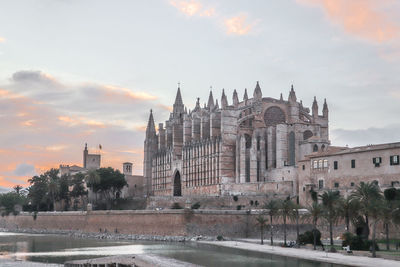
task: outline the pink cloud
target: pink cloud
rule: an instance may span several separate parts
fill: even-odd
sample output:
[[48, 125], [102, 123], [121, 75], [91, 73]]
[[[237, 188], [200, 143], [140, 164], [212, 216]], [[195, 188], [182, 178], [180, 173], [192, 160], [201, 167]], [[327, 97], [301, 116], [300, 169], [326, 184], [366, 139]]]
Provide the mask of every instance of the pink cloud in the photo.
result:
[[400, 27], [390, 17], [388, 13], [383, 10], [390, 10], [390, 7], [395, 3], [391, 0], [380, 0], [378, 1], [372, 0], [296, 0], [298, 3], [309, 6], [322, 8], [328, 19], [337, 24], [341, 25], [346, 32], [350, 34], [369, 41], [380, 43], [388, 42], [399, 37], [400, 31]]
[[188, 1], [182, 0], [171, 0], [170, 3], [170, 4], [176, 8], [181, 12], [186, 15], [189, 16], [199, 15], [201, 10], [202, 10], [202, 5], [200, 2], [192, 0]]
[[247, 20], [247, 16], [243, 14], [236, 16], [227, 18], [224, 20], [224, 24], [226, 29], [227, 34], [234, 35], [245, 35], [249, 33], [252, 29], [253, 25], [248, 23], [246, 20]]
[[6, 39], [0, 36], [0, 43], [4, 43]]

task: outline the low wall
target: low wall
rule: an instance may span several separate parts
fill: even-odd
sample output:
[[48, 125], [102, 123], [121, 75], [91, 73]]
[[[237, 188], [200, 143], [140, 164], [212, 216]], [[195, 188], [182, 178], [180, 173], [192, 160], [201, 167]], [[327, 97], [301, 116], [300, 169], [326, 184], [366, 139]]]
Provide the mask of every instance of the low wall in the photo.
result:
[[[163, 210], [159, 211], [143, 210], [115, 211], [64, 212], [39, 212], [34, 220], [33, 214], [23, 213], [17, 216], [10, 215], [0, 218], [0, 228], [5, 228], [10, 230], [23, 229], [48, 230], [60, 230], [79, 231], [89, 233], [97, 233], [106, 231], [112, 233], [117, 229], [118, 233], [127, 234], [162, 236], [191, 236], [200, 235], [215, 236], [220, 235], [228, 237], [259, 237], [259, 228], [255, 220], [260, 211], [254, 210], [247, 211], [221, 210], [180, 210]], [[281, 219], [274, 218], [274, 236], [280, 240], [283, 236], [283, 227]], [[296, 227], [293, 222], [289, 222], [287, 227], [288, 233], [288, 239], [294, 240], [296, 233]], [[317, 227], [321, 230], [324, 239], [329, 237], [328, 225], [321, 220], [321, 224]], [[345, 232], [343, 223], [339, 223], [334, 229], [334, 238], [338, 237]], [[311, 224], [303, 223], [300, 226], [300, 233], [312, 228]], [[390, 230], [391, 237], [399, 237], [399, 230], [392, 226]], [[384, 238], [384, 232], [379, 225], [377, 233], [377, 238]], [[269, 238], [269, 228], [266, 229], [266, 238]]]
[[[119, 211], [101, 211], [79, 212], [39, 212], [34, 220], [33, 214], [23, 213], [17, 216], [10, 215], [0, 218], [0, 227], [11, 230], [22, 229], [49, 230], [59, 230], [80, 231], [90, 233], [96, 233], [105, 231], [112, 233], [117, 229], [118, 233], [127, 234], [150, 235], [189, 236], [201, 235], [214, 236], [220, 235], [231, 237], [259, 237], [259, 229], [256, 224], [257, 211], [250, 212], [246, 211], [218, 210], [163, 210], [159, 211], [141, 210]], [[274, 231], [278, 237], [283, 234], [282, 226], [275, 226]], [[295, 225], [288, 225], [289, 236], [294, 237]], [[311, 225], [301, 225], [301, 232], [310, 229]]]

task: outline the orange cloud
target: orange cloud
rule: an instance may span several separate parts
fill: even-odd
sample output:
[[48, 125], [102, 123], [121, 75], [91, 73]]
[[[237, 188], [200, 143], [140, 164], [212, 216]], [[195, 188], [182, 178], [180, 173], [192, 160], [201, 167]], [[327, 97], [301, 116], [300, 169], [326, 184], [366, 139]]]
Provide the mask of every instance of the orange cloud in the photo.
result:
[[65, 149], [66, 148], [68, 147], [65, 145], [54, 145], [52, 146], [47, 146], [45, 149], [48, 151], [61, 151]]
[[198, 2], [193, 0], [189, 1], [183, 1], [185, 0], [180, 1], [172, 0], [170, 2], [171, 5], [175, 7], [179, 10], [186, 15], [191, 16], [195, 16], [193, 15], [199, 14], [202, 7], [201, 3]]
[[106, 86], [104, 86], [109, 95], [116, 93], [129, 98], [136, 100], [153, 100], [157, 99], [157, 97], [152, 95], [145, 92], [133, 92], [127, 88], [119, 87], [108, 85]]
[[237, 16], [231, 17], [224, 20], [224, 26], [225, 24], [227, 34], [236, 35], [243, 35], [248, 34], [251, 30], [253, 25], [249, 24], [246, 22], [247, 16], [242, 14]]
[[4, 43], [5, 42], [5, 38], [1, 37], [0, 38], [0, 43]]
[[371, 41], [381, 43], [387, 42], [399, 37], [400, 29], [399, 25], [390, 20], [388, 14], [385, 14], [383, 10], [385, 8], [390, 9], [393, 3], [393, 0], [380, 0], [378, 1], [372, 0], [296, 0], [298, 3], [322, 8], [329, 19], [338, 24], [341, 24], [346, 32], [355, 36]]

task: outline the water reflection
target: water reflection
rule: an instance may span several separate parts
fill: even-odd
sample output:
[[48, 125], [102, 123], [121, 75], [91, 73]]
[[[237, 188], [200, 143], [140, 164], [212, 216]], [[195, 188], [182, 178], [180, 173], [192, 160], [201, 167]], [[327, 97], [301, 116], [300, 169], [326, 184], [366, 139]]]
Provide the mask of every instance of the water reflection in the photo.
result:
[[83, 259], [113, 255], [138, 254], [152, 254], [161, 255], [205, 266], [227, 266], [231, 267], [252, 266], [256, 267], [261, 266], [281, 267], [285, 266], [318, 267], [339, 267], [336, 265], [277, 256], [269, 254], [214, 246], [195, 243], [188, 243], [184, 244], [180, 243], [156, 242], [134, 241], [120, 241], [89, 239], [78, 239], [67, 236], [55, 235], [38, 235], [8, 234], [0, 233], [0, 250], [4, 257], [12, 259], [35, 261], [39, 262], [62, 263], [68, 260], [79, 259]]

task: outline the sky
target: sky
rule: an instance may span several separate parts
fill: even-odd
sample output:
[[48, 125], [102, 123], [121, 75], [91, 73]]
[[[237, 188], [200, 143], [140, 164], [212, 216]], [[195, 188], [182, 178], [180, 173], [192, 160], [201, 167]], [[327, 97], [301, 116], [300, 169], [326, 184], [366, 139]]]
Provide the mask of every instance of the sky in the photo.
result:
[[121, 168], [124, 161], [134, 162], [134, 174], [142, 174], [144, 132], [151, 108], [157, 123], [167, 120], [180, 82], [184, 104], [193, 109], [197, 96], [202, 103], [206, 101], [211, 87], [215, 98], [220, 99], [223, 87], [231, 104], [234, 88], [242, 96], [246, 87], [251, 94], [258, 80], [264, 96], [279, 98], [280, 92], [287, 99], [291, 84], [305, 106], [310, 107], [315, 95], [321, 111], [324, 98], [328, 101], [330, 121], [330, 137], [332, 145], [351, 146], [400, 141], [400, 16], [400, 0], [215, 0], [153, 0], [149, 1], [121, 0], [1, 0], [0, 8], [0, 186], [6, 188], [19, 184], [26, 186], [29, 178], [59, 164], [82, 165], [82, 151], [86, 142], [90, 152], [102, 153], [102, 166]]

